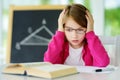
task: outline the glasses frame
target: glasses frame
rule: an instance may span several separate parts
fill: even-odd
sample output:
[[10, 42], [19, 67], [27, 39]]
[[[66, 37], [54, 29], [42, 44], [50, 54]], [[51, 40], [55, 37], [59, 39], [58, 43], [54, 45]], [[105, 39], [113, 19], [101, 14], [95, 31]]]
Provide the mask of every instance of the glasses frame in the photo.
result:
[[68, 32], [73, 32], [74, 31], [78, 34], [82, 34], [86, 33], [86, 30], [82, 29], [75, 29], [68, 27], [64, 27], [64, 30]]

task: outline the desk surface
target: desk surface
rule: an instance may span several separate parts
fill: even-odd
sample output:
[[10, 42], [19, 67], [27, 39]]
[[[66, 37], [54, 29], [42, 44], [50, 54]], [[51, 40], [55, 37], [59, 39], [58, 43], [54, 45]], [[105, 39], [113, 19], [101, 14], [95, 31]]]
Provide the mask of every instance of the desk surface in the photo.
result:
[[[51, 80], [116, 80], [120, 78], [120, 66], [118, 69], [112, 72], [108, 73], [80, 73], [72, 75], [61, 77], [53, 79], [50, 79]], [[35, 77], [24, 76], [20, 75], [15, 75], [3, 74], [1, 73], [4, 67], [2, 66], [0, 66], [0, 80], [48, 80], [48, 79]]]

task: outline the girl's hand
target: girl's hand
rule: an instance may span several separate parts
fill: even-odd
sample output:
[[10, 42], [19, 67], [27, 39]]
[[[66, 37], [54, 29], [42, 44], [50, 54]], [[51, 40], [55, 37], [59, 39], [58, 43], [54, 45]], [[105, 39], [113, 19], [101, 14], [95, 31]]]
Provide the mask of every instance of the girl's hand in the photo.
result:
[[94, 30], [94, 22], [93, 17], [89, 11], [87, 9], [86, 14], [86, 16], [85, 14], [87, 21], [87, 29], [86, 33]]
[[64, 19], [63, 19], [65, 12], [65, 8], [60, 14], [58, 20], [58, 31], [60, 31], [64, 32], [63, 23], [64, 25]]

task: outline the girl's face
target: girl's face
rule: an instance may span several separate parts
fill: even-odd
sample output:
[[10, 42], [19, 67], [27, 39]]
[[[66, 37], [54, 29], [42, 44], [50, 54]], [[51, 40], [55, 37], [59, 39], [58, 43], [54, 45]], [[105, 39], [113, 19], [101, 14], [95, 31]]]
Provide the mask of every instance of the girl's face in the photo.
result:
[[83, 41], [85, 37], [85, 34], [86, 28], [84, 28], [78, 24], [70, 17], [68, 18], [67, 19], [65, 23], [65, 35], [68, 41], [73, 48], [80, 48], [82, 45]]

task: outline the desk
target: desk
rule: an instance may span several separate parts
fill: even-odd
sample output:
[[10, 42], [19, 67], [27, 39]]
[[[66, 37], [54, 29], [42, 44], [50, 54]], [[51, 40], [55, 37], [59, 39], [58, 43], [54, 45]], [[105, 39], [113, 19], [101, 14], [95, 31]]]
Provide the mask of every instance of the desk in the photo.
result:
[[19, 75], [15, 75], [3, 74], [1, 73], [4, 67], [5, 66], [0, 66], [0, 80], [116, 80], [120, 78], [120, 67], [115, 71], [114, 71], [110, 73], [82, 73], [66, 76], [53, 79], [49, 79], [34, 77], [25, 76]]

